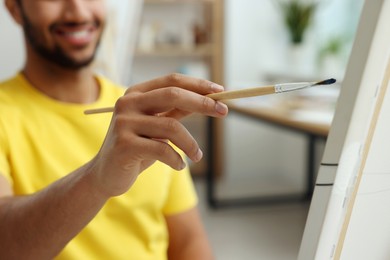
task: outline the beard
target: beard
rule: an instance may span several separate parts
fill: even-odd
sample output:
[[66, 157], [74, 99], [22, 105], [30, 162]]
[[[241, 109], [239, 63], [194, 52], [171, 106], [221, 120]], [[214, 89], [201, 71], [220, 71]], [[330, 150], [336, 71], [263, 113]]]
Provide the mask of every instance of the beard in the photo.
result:
[[[69, 55], [58, 45], [54, 45], [54, 47], [50, 48], [44, 45], [39, 39], [43, 39], [42, 35], [39, 29], [35, 28], [33, 24], [27, 16], [25, 12], [21, 6], [21, 14], [24, 22], [23, 29], [26, 39], [30, 44], [35, 51], [39, 55], [46, 60], [59, 66], [66, 69], [77, 70], [89, 66], [93, 61], [100, 43], [102, 33], [99, 37], [93, 52], [90, 56], [82, 60], [77, 60], [73, 58]], [[50, 31], [53, 31], [57, 24], [52, 24], [49, 28]], [[96, 27], [100, 27], [102, 22], [96, 21], [94, 22]], [[75, 26], [80, 25], [75, 23], [67, 23], [68, 26]]]

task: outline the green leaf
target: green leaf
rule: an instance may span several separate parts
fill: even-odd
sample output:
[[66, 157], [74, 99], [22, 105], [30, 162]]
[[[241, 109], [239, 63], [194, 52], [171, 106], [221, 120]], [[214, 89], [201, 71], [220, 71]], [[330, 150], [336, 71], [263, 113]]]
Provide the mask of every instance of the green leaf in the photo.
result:
[[303, 3], [298, 0], [292, 0], [285, 2], [278, 2], [278, 4], [284, 17], [284, 22], [289, 33], [290, 37], [292, 43], [297, 44], [301, 43], [303, 41], [305, 32], [310, 25], [313, 16], [316, 9], [316, 3]]

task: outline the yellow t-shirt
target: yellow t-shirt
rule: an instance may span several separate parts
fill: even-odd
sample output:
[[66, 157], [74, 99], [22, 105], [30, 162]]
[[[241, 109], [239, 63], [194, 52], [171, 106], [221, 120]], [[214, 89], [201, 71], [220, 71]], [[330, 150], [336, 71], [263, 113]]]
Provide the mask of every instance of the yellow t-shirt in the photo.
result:
[[[110, 113], [86, 116], [82, 113], [86, 109], [110, 106], [123, 94], [124, 89], [101, 77], [97, 77], [101, 89], [99, 99], [92, 104], [84, 105], [59, 102], [44, 95], [31, 86], [21, 73], [17, 76], [0, 84], [0, 171], [10, 182], [16, 195], [31, 194], [45, 187], [54, 181], [68, 174], [94, 157], [102, 144], [110, 122], [111, 117]], [[193, 208], [198, 201], [188, 169], [179, 173], [162, 163], [157, 162], [140, 175], [128, 192], [118, 197], [111, 198], [93, 220], [66, 246], [56, 259], [166, 259], [166, 252], [168, 245], [168, 235], [163, 215], [175, 214]]]

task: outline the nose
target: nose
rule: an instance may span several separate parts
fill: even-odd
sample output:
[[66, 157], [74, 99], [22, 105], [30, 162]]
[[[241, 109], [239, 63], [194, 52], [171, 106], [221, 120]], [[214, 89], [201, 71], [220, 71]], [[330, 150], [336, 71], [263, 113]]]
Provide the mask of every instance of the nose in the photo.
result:
[[64, 17], [66, 21], [76, 23], [80, 23], [84, 22], [88, 20], [93, 16], [92, 12], [88, 7], [88, 0], [64, 0], [66, 1], [62, 1], [64, 5], [63, 12]]

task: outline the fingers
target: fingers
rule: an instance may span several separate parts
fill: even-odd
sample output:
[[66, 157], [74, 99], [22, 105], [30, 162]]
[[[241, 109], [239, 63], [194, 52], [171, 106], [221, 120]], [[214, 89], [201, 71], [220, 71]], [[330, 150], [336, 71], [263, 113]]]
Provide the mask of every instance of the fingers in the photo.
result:
[[100, 183], [104, 183], [111, 196], [121, 194], [131, 186], [142, 171], [158, 160], [177, 170], [182, 170], [186, 166], [180, 154], [173, 148], [172, 144], [182, 151], [192, 160], [196, 162], [202, 158], [203, 154], [198, 144], [188, 131], [177, 119], [192, 113], [198, 113], [210, 116], [221, 117], [225, 116], [228, 110], [226, 105], [205, 96], [207, 94], [223, 91], [223, 87], [206, 80], [193, 78], [178, 74], [170, 75], [139, 84], [127, 90], [124, 96], [118, 99], [108, 132], [96, 160], [92, 161], [95, 175]]
[[217, 84], [207, 80], [187, 76], [180, 74], [175, 73], [148, 81], [131, 87], [132, 90], [139, 91], [144, 93], [160, 88], [172, 87], [174, 86], [178, 87], [204, 95], [223, 91], [224, 89], [223, 87]]
[[163, 163], [168, 165], [176, 170], [180, 170], [184, 169], [186, 165], [183, 159], [178, 152], [177, 152], [167, 143], [156, 140], [145, 138], [141, 138], [138, 142], [138, 146], [142, 149], [139, 149], [139, 156], [147, 160], [157, 160]]
[[210, 116], [221, 117], [225, 116], [228, 110], [226, 105], [204, 96], [207, 94], [224, 91], [223, 87], [207, 80], [191, 77], [179, 74], [171, 74], [147, 82], [136, 85], [128, 89], [123, 97], [117, 102], [116, 106], [119, 111], [132, 111], [136, 110], [139, 112], [151, 115], [160, 114], [178, 119], [192, 113], [199, 113]]
[[136, 135], [132, 133], [127, 133], [116, 140], [120, 151], [116, 157], [110, 162], [118, 162], [114, 166], [119, 165], [121, 171], [130, 172], [136, 170], [133, 174], [137, 175], [152, 163], [157, 160], [177, 170], [182, 170], [186, 165], [180, 154], [167, 142], [163, 140], [151, 138], [146, 136]]
[[210, 116], [221, 117], [227, 115], [228, 109], [226, 105], [218, 101], [216, 101], [208, 97], [177, 87], [167, 87], [152, 90], [142, 94], [137, 93], [129, 94], [119, 99], [116, 106], [124, 110], [133, 110], [134, 108], [139, 111], [151, 115], [162, 113], [166, 113], [173, 110], [178, 110], [193, 113], [198, 113]]
[[183, 125], [178, 121], [176, 119], [165, 117], [147, 116], [149, 117], [138, 117], [132, 120], [131, 125], [128, 125], [136, 135], [141, 136], [145, 138], [151, 138], [158, 141], [162, 139], [163, 140], [168, 140], [171, 142], [186, 154], [192, 161], [197, 162], [202, 158], [203, 154], [199, 147], [198, 143], [196, 141]]
[[179, 120], [191, 114], [191, 112], [183, 111], [177, 109], [173, 109], [173, 110], [162, 113], [159, 113], [160, 116], [173, 118]]
[[[120, 171], [131, 172], [131, 175], [137, 174], [154, 161], [158, 160], [178, 170], [182, 169], [186, 165], [178, 152], [172, 148], [171, 143], [179, 148], [193, 161], [197, 162], [202, 158], [203, 154], [195, 140], [183, 125], [177, 120], [191, 113], [197, 113], [217, 117], [223, 117], [229, 112], [226, 105], [204, 95], [223, 91], [223, 87], [206, 80], [193, 78], [178, 74], [172, 74], [136, 85], [126, 91], [125, 95], [118, 99], [115, 105], [115, 110], [107, 137], [101, 154], [113, 152], [119, 159], [115, 157]], [[165, 140], [169, 140], [170, 144]]]

